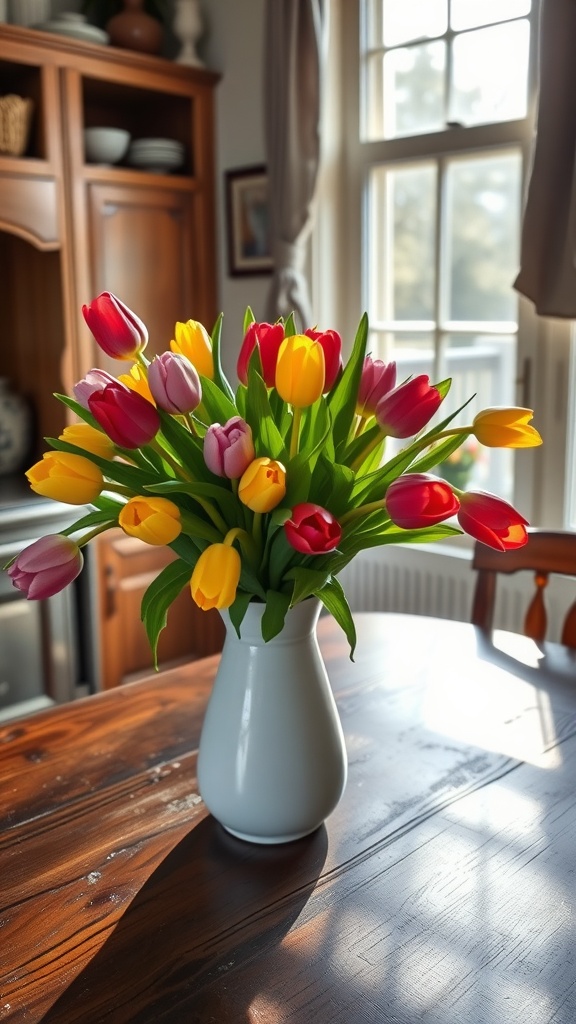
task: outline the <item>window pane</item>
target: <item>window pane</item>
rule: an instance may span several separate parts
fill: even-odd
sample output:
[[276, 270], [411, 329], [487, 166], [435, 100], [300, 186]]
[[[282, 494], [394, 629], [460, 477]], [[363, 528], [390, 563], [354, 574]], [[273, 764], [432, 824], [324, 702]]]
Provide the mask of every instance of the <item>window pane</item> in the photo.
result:
[[436, 166], [430, 163], [418, 163], [409, 167], [392, 170], [377, 167], [372, 171], [370, 185], [370, 257], [369, 261], [371, 305], [378, 321], [393, 320], [423, 321], [435, 319], [435, 278]]
[[445, 125], [445, 94], [444, 77], [446, 57], [446, 44], [438, 41], [431, 43], [393, 50], [384, 55], [383, 93], [384, 103], [384, 139], [436, 131]]
[[382, 34], [382, 40], [385, 46], [390, 47], [405, 43], [415, 39], [429, 38], [441, 35], [447, 30], [447, 0], [384, 0], [383, 5]]
[[524, 16], [530, 12], [531, 6], [530, 0], [452, 0], [451, 7], [451, 28], [457, 31], [491, 23], [500, 22], [505, 20]]
[[509, 120], [525, 117], [527, 112], [527, 85], [529, 46], [529, 23], [523, 20], [481, 30], [469, 32], [455, 38], [453, 45], [453, 89], [450, 106], [450, 120], [468, 125]]
[[517, 297], [512, 287], [518, 264], [521, 199], [521, 153], [453, 161], [447, 167], [447, 206], [445, 264], [446, 282], [444, 309], [445, 318], [452, 321], [495, 321], [515, 323], [517, 319]]
[[[471, 423], [474, 416], [483, 408], [500, 405], [514, 405], [514, 387], [516, 352], [516, 336], [502, 336], [482, 334], [455, 334], [446, 336], [441, 377], [452, 377], [452, 386], [441, 408], [442, 416], [458, 408], [472, 396], [472, 400], [454, 421], [455, 425]], [[513, 480], [513, 453], [508, 449], [491, 449], [469, 442], [462, 457], [454, 457], [450, 468], [463, 470], [465, 465], [469, 468], [467, 485], [486, 489], [497, 493], [506, 499], [511, 500]]]

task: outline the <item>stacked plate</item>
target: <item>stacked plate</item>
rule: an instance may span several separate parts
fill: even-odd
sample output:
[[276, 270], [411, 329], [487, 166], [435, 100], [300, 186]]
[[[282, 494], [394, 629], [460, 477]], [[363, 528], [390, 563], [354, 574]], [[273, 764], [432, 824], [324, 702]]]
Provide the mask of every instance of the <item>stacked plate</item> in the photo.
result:
[[184, 161], [184, 146], [178, 140], [158, 138], [146, 138], [133, 141], [130, 146], [127, 158], [129, 165], [155, 173], [166, 173], [181, 166]]
[[86, 42], [104, 45], [109, 44], [109, 36], [105, 31], [86, 22], [85, 16], [80, 13], [70, 12], [63, 12], [50, 21], [33, 26], [40, 30], [63, 35]]

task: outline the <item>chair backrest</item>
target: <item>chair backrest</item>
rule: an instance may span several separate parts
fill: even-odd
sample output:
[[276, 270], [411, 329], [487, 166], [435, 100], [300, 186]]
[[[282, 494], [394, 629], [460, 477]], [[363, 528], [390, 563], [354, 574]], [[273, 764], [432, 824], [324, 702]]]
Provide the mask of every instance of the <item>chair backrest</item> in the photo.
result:
[[[492, 629], [496, 594], [496, 579], [498, 573], [512, 574], [524, 569], [534, 573], [535, 592], [526, 614], [524, 624], [524, 634], [538, 641], [544, 640], [547, 626], [547, 616], [544, 599], [544, 591], [551, 573], [576, 577], [576, 532], [551, 532], [529, 528], [529, 536], [527, 544], [518, 549], [505, 552], [499, 552], [479, 542], [475, 544], [472, 566], [477, 572], [477, 576], [472, 609], [472, 623], [486, 630]], [[562, 644], [576, 648], [576, 600], [565, 617], [561, 639]]]

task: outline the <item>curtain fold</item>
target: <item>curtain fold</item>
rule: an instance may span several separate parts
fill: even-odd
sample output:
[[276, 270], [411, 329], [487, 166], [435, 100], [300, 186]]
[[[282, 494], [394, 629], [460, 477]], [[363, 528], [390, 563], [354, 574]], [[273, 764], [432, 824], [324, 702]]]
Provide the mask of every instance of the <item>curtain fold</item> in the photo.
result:
[[520, 269], [513, 286], [533, 302], [537, 313], [544, 316], [576, 318], [576, 0], [542, 0], [539, 45], [539, 91], [536, 133], [531, 170], [523, 218]]
[[325, 17], [323, 0], [267, 0], [266, 9], [264, 75], [265, 105], [265, 134], [269, 183], [271, 246], [274, 269], [267, 302], [266, 317], [270, 323], [295, 311], [298, 330], [312, 326], [309, 291], [305, 273], [306, 245], [313, 223], [313, 206], [320, 161], [320, 119]]

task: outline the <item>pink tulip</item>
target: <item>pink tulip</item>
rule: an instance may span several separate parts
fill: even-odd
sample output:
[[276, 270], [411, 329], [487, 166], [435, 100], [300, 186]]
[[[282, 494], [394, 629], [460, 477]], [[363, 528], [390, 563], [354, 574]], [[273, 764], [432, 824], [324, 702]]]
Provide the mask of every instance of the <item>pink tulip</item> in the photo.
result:
[[148, 339], [148, 331], [143, 322], [119, 299], [110, 292], [103, 292], [88, 305], [82, 305], [82, 313], [88, 326], [101, 349], [109, 356], [116, 359], [133, 360], [146, 346]]
[[191, 412], [199, 406], [202, 396], [202, 390], [199, 375], [192, 363], [183, 355], [172, 352], [166, 352], [154, 358], [148, 368], [148, 383], [153, 397], [158, 407], [171, 414], [183, 414]]
[[118, 383], [115, 377], [103, 370], [96, 368], [89, 371], [86, 375], [86, 377], [73, 386], [73, 392], [75, 397], [78, 402], [84, 409], [88, 410], [89, 406], [89, 397], [96, 391], [101, 391], [108, 383]]
[[403, 529], [416, 529], [431, 526], [449, 518], [457, 513], [460, 504], [448, 483], [435, 476], [428, 474], [409, 473], [399, 477], [391, 483], [387, 490], [385, 499], [386, 509], [392, 521]]
[[213, 424], [208, 428], [204, 440], [204, 458], [207, 466], [214, 474], [232, 479], [239, 479], [255, 457], [251, 427], [239, 416], [235, 416], [226, 422], [223, 426], [217, 423]]
[[396, 385], [396, 362], [385, 363], [381, 360], [366, 356], [363, 366], [357, 402], [357, 411], [359, 415], [367, 416], [374, 415], [378, 403], [383, 397], [394, 389]]
[[274, 386], [278, 351], [284, 339], [284, 326], [280, 323], [272, 325], [268, 323], [259, 323], [253, 322], [248, 329], [242, 343], [237, 364], [237, 372], [239, 380], [245, 385], [247, 384], [249, 361], [256, 345], [258, 345], [264, 381], [269, 388]]
[[458, 513], [458, 521], [465, 532], [486, 545], [501, 551], [516, 549], [525, 545], [528, 538], [526, 528], [528, 521], [512, 506], [504, 500], [487, 492], [465, 492], [460, 495], [460, 509]]
[[341, 538], [342, 530], [338, 521], [329, 511], [313, 503], [301, 503], [292, 508], [292, 517], [283, 524], [287, 540], [293, 548], [301, 553], [309, 555], [322, 554], [332, 551], [337, 547]]
[[324, 332], [320, 332], [312, 329], [305, 330], [305, 335], [320, 344], [324, 352], [325, 368], [325, 378], [323, 392], [326, 393], [331, 390], [339, 374], [342, 367], [342, 344], [340, 335], [335, 331], [330, 329]]
[[67, 537], [57, 534], [44, 537], [34, 542], [22, 551], [8, 571], [14, 586], [25, 594], [29, 600], [43, 600], [61, 591], [80, 574], [83, 564], [83, 556], [77, 544]]
[[89, 398], [89, 409], [100, 426], [115, 444], [125, 448], [134, 449], [151, 442], [160, 428], [160, 419], [156, 408], [138, 393], [126, 387], [118, 381], [114, 381], [99, 391], [95, 391]]
[[380, 399], [376, 407], [376, 418], [385, 435], [404, 438], [417, 434], [431, 419], [441, 404], [442, 398], [437, 388], [430, 384], [428, 375], [420, 375], [400, 385]]

